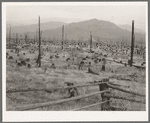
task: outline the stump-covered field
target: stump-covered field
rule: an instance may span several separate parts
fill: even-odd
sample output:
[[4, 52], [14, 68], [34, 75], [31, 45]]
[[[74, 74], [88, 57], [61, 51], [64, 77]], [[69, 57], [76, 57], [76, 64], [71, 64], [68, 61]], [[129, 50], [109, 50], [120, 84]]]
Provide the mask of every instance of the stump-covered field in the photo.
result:
[[[118, 55], [107, 52], [100, 50], [96, 51], [92, 53], [86, 50], [75, 50], [73, 51], [68, 49], [64, 50], [60, 50], [59, 48], [50, 48], [47, 50], [42, 49], [41, 64], [40, 68], [37, 66], [38, 50], [31, 47], [21, 49], [19, 53], [17, 53], [13, 50], [7, 49], [6, 68], [6, 92], [12, 90], [30, 90], [51, 89], [61, 87], [67, 87], [66, 82], [70, 82], [76, 85], [89, 84], [97, 80], [100, 80], [105, 77], [109, 79], [110, 82], [114, 82], [114, 84], [118, 84], [127, 89], [137, 92], [145, 94], [146, 92], [146, 70], [141, 68], [131, 67], [128, 65], [120, 64], [113, 61], [114, 59], [119, 60], [127, 62], [127, 58], [122, 55]], [[51, 93], [46, 91], [31, 91], [10, 93], [6, 93], [6, 111], [15, 110], [15, 107], [19, 107], [27, 105], [58, 100], [69, 98], [70, 95], [67, 90], [59, 90]], [[101, 95], [96, 95], [91, 97], [87, 98], [60, 104], [48, 106], [40, 108], [34, 109], [32, 110], [45, 111], [64, 111], [70, 110], [91, 104], [101, 101]], [[131, 110], [147, 110], [144, 104], [134, 102], [112, 99], [110, 103], [116, 106], [123, 107], [127, 107]], [[88, 94], [99, 91], [99, 86], [88, 86], [86, 87], [81, 87], [77, 88], [78, 92], [78, 95], [83, 95]], [[143, 98], [122, 92], [116, 90], [112, 90], [111, 93], [114, 94], [134, 99], [134, 98], [144, 100]], [[98, 105], [93, 107], [82, 110], [93, 111], [100, 110], [100, 105]], [[105, 57], [106, 61], [105, 71], [102, 70], [102, 59]], [[140, 57], [136, 58], [136, 62], [139, 64], [143, 63], [143, 61]], [[94, 72], [88, 72], [89, 68]], [[77, 94], [74, 95], [77, 96]]]

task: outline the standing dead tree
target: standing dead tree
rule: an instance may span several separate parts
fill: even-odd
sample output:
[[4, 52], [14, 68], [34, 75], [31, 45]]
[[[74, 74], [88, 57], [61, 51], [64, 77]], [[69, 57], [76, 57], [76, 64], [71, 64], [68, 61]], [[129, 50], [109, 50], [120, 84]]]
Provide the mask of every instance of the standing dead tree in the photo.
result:
[[92, 35], [90, 31], [90, 52], [92, 52]]
[[62, 51], [64, 47], [63, 48], [64, 42], [64, 24], [62, 27]]
[[16, 44], [18, 44], [18, 33], [16, 33]]
[[41, 67], [41, 35], [40, 32], [41, 34], [40, 29], [40, 15], [39, 17], [39, 52], [38, 59], [39, 67]]
[[134, 46], [135, 35], [134, 34], [134, 19], [132, 22], [132, 34], [131, 41], [132, 39], [131, 44], [131, 55], [130, 66], [132, 67], [133, 62], [133, 58]]
[[11, 35], [11, 25], [9, 23], [10, 28], [9, 35], [9, 47], [10, 47]]

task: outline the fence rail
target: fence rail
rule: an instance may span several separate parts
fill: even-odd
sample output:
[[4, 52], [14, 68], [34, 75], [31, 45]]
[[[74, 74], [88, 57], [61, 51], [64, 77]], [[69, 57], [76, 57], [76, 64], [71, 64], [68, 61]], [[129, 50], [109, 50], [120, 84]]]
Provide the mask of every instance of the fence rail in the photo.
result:
[[114, 95], [108, 94], [110, 95], [106, 94], [104, 96], [111, 98], [120, 99], [134, 102], [141, 103], [145, 104], [146, 102], [144, 100], [132, 99], [124, 97], [122, 97]]
[[124, 87], [129, 88], [131, 86], [122, 85], [118, 84], [110, 83], [108, 84], [121, 87]]
[[[124, 110], [128, 110], [129, 108], [124, 107], [119, 107], [110, 105], [111, 98], [117, 99], [126, 100], [139, 103], [145, 104], [145, 100], [131, 99], [126, 97], [122, 97], [114, 95], [113, 96], [110, 92], [114, 89], [127, 93], [132, 94], [139, 96], [145, 97], [145, 95], [140, 93], [131, 91], [132, 90], [127, 90], [123, 88], [120, 88], [121, 85], [113, 84], [115, 82], [109, 82], [109, 79], [107, 78], [105, 78], [100, 81], [95, 81], [91, 84], [80, 85], [65, 87], [56, 88], [48, 89], [37, 89], [19, 90], [7, 90], [7, 93], [25, 92], [30, 91], [46, 91], [51, 93], [52, 92], [64, 89], [68, 89], [80, 87], [93, 86], [99, 85], [98, 86], [100, 91], [89, 94], [78, 96], [70, 98], [55, 101], [40, 103], [36, 104], [32, 104], [21, 107], [17, 107], [12, 110], [17, 110], [22, 111], [34, 109], [48, 106], [58, 104], [63, 103], [80, 99], [88, 98], [88, 97], [99, 94], [101, 95], [102, 101], [97, 103], [85, 106], [78, 108], [70, 110], [72, 111], [76, 111], [87, 108], [98, 105], [101, 105], [101, 109], [102, 111], [107, 110]], [[98, 83], [93, 83], [96, 82]]]
[[70, 111], [76, 111], [87, 108], [92, 107], [98, 105], [99, 105], [109, 102], [111, 100], [106, 100], [106, 101], [93, 104], [79, 108], [77, 108]]
[[108, 87], [109, 87], [120, 91], [132, 94], [139, 96], [141, 96], [145, 97], [145, 94], [137, 93], [139, 92], [134, 92], [130, 90], [131, 91], [121, 88], [119, 88], [119, 87], [108, 84], [107, 83]]
[[71, 98], [61, 100], [48, 102], [35, 104], [28, 105], [23, 107], [18, 107], [14, 109], [17, 110], [21, 111], [33, 109], [47, 106], [52, 105], [58, 104], [62, 103], [76, 100], [86, 98], [94, 95], [99, 94], [110, 92], [110, 90], [103, 90], [105, 91], [101, 91], [90, 94], [79, 96]]
[[93, 81], [98, 83], [89, 84], [79, 85], [78, 85], [66, 87], [53, 88], [47, 89], [31, 89], [21, 90], [23, 89], [19, 90], [14, 90], [16, 89], [10, 90], [6, 90], [6, 93], [12, 93], [23, 92], [36, 91], [45, 91], [51, 93], [55, 91], [66, 89], [68, 89], [80, 87], [93, 86], [104, 84], [111, 83], [115, 83], [113, 82], [105, 82], [95, 81]]
[[128, 111], [134, 111], [132, 110], [136, 111], [140, 111], [139, 107], [138, 109], [136, 108], [132, 109], [134, 108], [124, 107], [123, 107], [111, 105], [107, 108], [110, 110], [111, 108], [111, 110], [115, 110]]

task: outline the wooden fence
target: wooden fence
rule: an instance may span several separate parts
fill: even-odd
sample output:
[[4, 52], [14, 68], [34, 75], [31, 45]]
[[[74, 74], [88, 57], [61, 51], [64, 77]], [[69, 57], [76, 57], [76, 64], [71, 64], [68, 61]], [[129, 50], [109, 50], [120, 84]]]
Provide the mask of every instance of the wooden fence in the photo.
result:
[[90, 97], [94, 95], [100, 94], [102, 99], [102, 101], [97, 103], [74, 109], [70, 110], [73, 111], [77, 111], [83, 109], [84, 109], [98, 105], [101, 105], [101, 109], [102, 111], [109, 110], [116, 110], [114, 109], [123, 110], [127, 110], [130, 108], [124, 107], [119, 107], [111, 105], [110, 104], [111, 98], [125, 100], [133, 102], [145, 104], [145, 99], [144, 101], [136, 99], [131, 99], [126, 97], [118, 96], [115, 95], [110, 92], [114, 89], [127, 93], [132, 94], [139, 96], [145, 97], [145, 95], [140, 93], [131, 91], [123, 88], [119, 86], [115, 86], [117, 85], [112, 83], [114, 82], [109, 82], [109, 79], [107, 78], [105, 78], [101, 80], [103, 81], [98, 81], [95, 83], [83, 85], [72, 86], [68, 87], [61, 88], [49, 89], [46, 90], [42, 89], [37, 89], [19, 90], [7, 90], [6, 93], [26, 92], [29, 91], [47, 91], [51, 93], [55, 91], [61, 90], [64, 89], [68, 89], [80, 87], [93, 86], [99, 86], [99, 89], [100, 91], [89, 94], [77, 96], [75, 97], [64, 99], [55, 101], [40, 103], [27, 105], [20, 107], [15, 107], [13, 110], [23, 111], [28, 110], [34, 109], [42, 107], [44, 107], [52, 105], [59, 104], [71, 101], [76, 101], [74, 100], [82, 99]]

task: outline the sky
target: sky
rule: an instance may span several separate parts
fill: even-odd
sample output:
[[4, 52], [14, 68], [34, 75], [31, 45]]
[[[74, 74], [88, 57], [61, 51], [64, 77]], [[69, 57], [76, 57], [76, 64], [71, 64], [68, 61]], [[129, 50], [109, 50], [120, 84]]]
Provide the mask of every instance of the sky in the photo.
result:
[[136, 28], [145, 29], [146, 23], [147, 11], [146, 2], [96, 2], [98, 3], [91, 2], [93, 3], [85, 2], [75, 2], [77, 3], [71, 2], [69, 3], [65, 2], [61, 2], [63, 3], [57, 2], [41, 3], [37, 2], [39, 3], [18, 3], [12, 4], [10, 3], [6, 4], [6, 21], [11, 23], [14, 22], [14, 26], [16, 24], [25, 24], [23, 25], [30, 24], [34, 24], [38, 22], [38, 16], [40, 15], [41, 19], [41, 23], [52, 21], [59, 21], [67, 23], [76, 22], [93, 19], [93, 18], [97, 18], [99, 20], [104, 20], [112, 22], [118, 25], [127, 24], [131, 25], [133, 19], [135, 22], [135, 26]]

